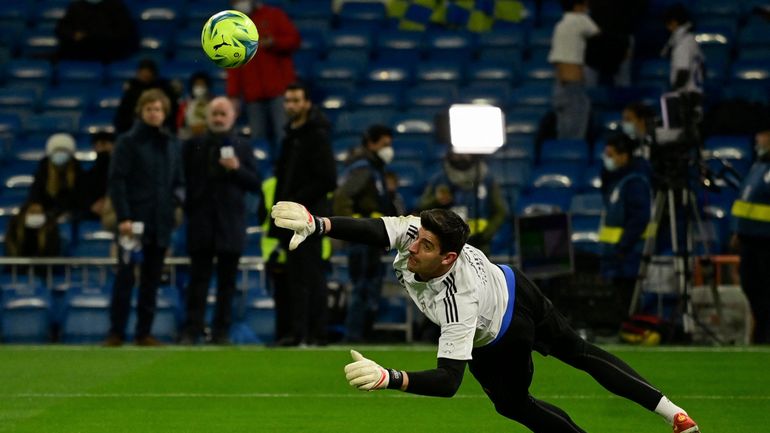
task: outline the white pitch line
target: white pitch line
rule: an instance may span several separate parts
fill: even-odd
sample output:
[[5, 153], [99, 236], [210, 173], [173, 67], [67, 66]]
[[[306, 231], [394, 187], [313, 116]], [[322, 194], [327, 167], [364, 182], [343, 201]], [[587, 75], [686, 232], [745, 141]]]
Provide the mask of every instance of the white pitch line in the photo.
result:
[[[197, 398], [210, 398], [215, 399], [228, 398], [232, 399], [291, 398], [367, 398], [369, 393], [342, 393], [338, 394], [328, 393], [313, 394], [309, 393], [237, 393], [233, 394], [219, 393], [19, 393], [17, 394], [0, 394], [0, 399], [33, 399], [37, 398], [46, 399], [91, 398], [95, 399], [106, 398], [112, 399], [123, 398], [151, 398], [156, 399]], [[704, 400], [732, 400], [757, 401], [770, 400], [770, 395], [677, 395], [677, 399]], [[548, 400], [598, 400], [621, 399], [613, 395], [573, 395], [555, 394], [553, 395], [537, 395], [538, 398]], [[379, 396], [390, 398], [425, 398], [420, 396], [404, 394], [389, 394], [384, 393]], [[487, 399], [485, 395], [457, 395], [453, 398], [466, 399]]]

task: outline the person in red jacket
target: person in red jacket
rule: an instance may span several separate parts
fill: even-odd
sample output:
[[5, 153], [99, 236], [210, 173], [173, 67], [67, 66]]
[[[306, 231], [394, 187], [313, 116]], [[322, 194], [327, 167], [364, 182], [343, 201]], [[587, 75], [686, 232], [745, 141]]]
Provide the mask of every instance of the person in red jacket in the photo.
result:
[[283, 106], [283, 95], [288, 85], [296, 80], [291, 54], [300, 47], [300, 34], [284, 11], [276, 7], [267, 5], [257, 0], [235, 0], [231, 2], [233, 8], [249, 15], [257, 27], [260, 37], [258, 52], [252, 60], [242, 67], [228, 70], [227, 85], [227, 95], [234, 100], [243, 100], [248, 118], [252, 139], [268, 139], [273, 152], [281, 142], [284, 135], [283, 127], [287, 121]]

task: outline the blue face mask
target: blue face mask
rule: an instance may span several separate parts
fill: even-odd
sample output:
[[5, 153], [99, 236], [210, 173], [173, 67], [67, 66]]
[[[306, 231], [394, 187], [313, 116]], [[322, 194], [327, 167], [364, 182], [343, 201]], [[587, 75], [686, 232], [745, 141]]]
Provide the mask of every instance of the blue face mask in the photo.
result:
[[51, 162], [56, 166], [62, 166], [68, 163], [70, 159], [70, 153], [58, 151], [53, 153], [50, 157]]
[[635, 125], [631, 122], [627, 121], [623, 121], [621, 125], [622, 130], [624, 134], [628, 135], [630, 138], [635, 139], [637, 138]]
[[617, 170], [617, 166], [614, 160], [606, 155], [602, 155], [602, 158], [603, 164], [606, 170], [610, 172]]

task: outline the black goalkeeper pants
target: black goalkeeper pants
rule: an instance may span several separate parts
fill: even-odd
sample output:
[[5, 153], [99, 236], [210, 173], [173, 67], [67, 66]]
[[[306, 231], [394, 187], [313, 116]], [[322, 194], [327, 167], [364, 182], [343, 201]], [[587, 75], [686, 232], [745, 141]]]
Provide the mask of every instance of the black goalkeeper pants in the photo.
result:
[[619, 358], [583, 340], [568, 324], [566, 320], [532, 282], [518, 270], [513, 267], [516, 279], [516, 294], [513, 318], [505, 335], [494, 344], [474, 349], [469, 367], [471, 372], [480, 383], [500, 414], [521, 423], [536, 433], [583, 432], [564, 411], [553, 405], [537, 399], [528, 392], [534, 371], [531, 353], [533, 348], [545, 356], [550, 355], [591, 375], [596, 381], [612, 393], [631, 400], [652, 411], [657, 406], [662, 394]]

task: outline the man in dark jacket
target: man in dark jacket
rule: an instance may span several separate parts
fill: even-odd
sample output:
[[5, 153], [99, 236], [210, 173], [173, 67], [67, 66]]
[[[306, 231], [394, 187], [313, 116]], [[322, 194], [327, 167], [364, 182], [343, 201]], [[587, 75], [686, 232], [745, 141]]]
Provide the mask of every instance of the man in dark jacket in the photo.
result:
[[118, 268], [111, 300], [111, 326], [105, 346], [122, 346], [131, 305], [131, 294], [134, 283], [134, 265], [139, 264], [141, 268], [135, 339], [137, 345], [153, 346], [161, 344], [150, 335], [165, 252], [169, 245], [174, 225], [174, 211], [183, 182], [179, 146], [173, 137], [162, 126], [170, 111], [170, 101], [160, 89], [151, 89], [144, 92], [137, 102], [136, 111], [139, 117], [132, 129], [118, 138], [110, 165], [108, 190], [116, 213], [120, 251]]
[[[324, 115], [312, 106], [307, 88], [299, 84], [291, 84], [285, 92], [285, 108], [289, 121], [285, 129], [286, 133], [275, 167], [275, 173], [277, 180], [275, 201], [296, 201], [304, 203], [311, 212], [328, 211], [327, 195], [336, 188], [336, 167], [331, 147], [329, 134], [330, 126]], [[278, 345], [297, 345], [301, 343], [325, 343], [326, 320], [326, 285], [323, 269], [321, 238], [316, 238], [287, 253], [286, 271], [289, 294], [288, 305], [276, 305], [276, 309], [288, 309], [294, 328], [292, 334], [277, 342]], [[279, 239], [282, 247], [287, 251], [292, 232], [275, 226], [271, 224], [269, 235]]]
[[191, 273], [187, 296], [186, 326], [180, 339], [181, 344], [194, 344], [203, 334], [205, 322], [206, 301], [213, 268], [213, 258], [217, 257], [217, 302], [212, 326], [211, 341], [215, 344], [228, 344], [232, 309], [239, 260], [245, 246], [246, 222], [245, 194], [259, 191], [261, 183], [256, 160], [250, 146], [231, 132], [236, 116], [234, 107], [230, 100], [224, 97], [217, 97], [208, 104], [206, 111], [207, 134], [193, 138], [182, 145], [182, 162], [186, 181], [185, 212], [187, 219], [187, 244], [191, 262]]
[[603, 277], [612, 282], [617, 292], [619, 321], [625, 319], [630, 306], [640, 263], [644, 237], [651, 215], [652, 193], [647, 162], [641, 158], [633, 158], [634, 143], [628, 136], [621, 134], [608, 139], [603, 157], [604, 167], [602, 171], [602, 190], [604, 209], [599, 235], [599, 240], [603, 247], [601, 270]]
[[55, 31], [59, 44], [58, 59], [110, 62], [127, 57], [137, 51], [139, 47], [139, 39], [136, 26], [129, 10], [122, 0], [76, 0], [69, 4], [63, 17], [57, 23]]
[[169, 82], [160, 76], [156, 63], [150, 59], [143, 59], [138, 64], [135, 77], [127, 81], [124, 85], [124, 89], [119, 106], [115, 114], [114, 123], [116, 133], [121, 133], [130, 129], [134, 123], [135, 119], [135, 112], [136, 104], [141, 94], [146, 90], [155, 88], [162, 90], [170, 102], [170, 110], [169, 114], [164, 121], [164, 125], [173, 131], [176, 130], [175, 120], [177, 116], [178, 106], [178, 95]]
[[[375, 218], [382, 216], [396, 216], [395, 206], [389, 200], [384, 171], [385, 166], [392, 161], [394, 154], [392, 144], [393, 131], [385, 125], [371, 125], [363, 135], [361, 145], [351, 150], [348, 159], [348, 167], [334, 195], [333, 208], [333, 215]], [[359, 342], [369, 338], [378, 309], [382, 286], [384, 267], [381, 259], [384, 252], [382, 248], [358, 243], [352, 243], [347, 246], [349, 270], [352, 285], [352, 289], [348, 304], [345, 324], [347, 341]]]

